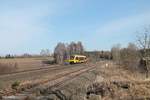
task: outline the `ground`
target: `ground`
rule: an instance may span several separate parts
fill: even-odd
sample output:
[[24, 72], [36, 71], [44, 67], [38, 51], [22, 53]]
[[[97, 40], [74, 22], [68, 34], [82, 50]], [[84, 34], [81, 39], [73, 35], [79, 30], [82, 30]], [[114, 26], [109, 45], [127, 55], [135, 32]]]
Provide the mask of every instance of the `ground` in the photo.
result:
[[[149, 78], [145, 78], [145, 74], [142, 73], [136, 70], [132, 71], [122, 66], [117, 65], [112, 61], [100, 61], [88, 64], [86, 64], [64, 65], [59, 67], [58, 66], [56, 67], [60, 70], [51, 71], [55, 69], [53, 69], [43, 70], [34, 72], [30, 72], [33, 78], [30, 78], [30, 82], [36, 79], [40, 79], [37, 82], [45, 81], [46, 85], [45, 84], [45, 83], [41, 85], [32, 92], [32, 95], [26, 95], [25, 98], [29, 100], [81, 100], [150, 100], [150, 82]], [[56, 85], [52, 87], [50, 87], [51, 82], [50, 80], [44, 81], [51, 78], [57, 78], [53, 76], [57, 76], [58, 79], [59, 73], [62, 76], [69, 72], [74, 71], [72, 70], [77, 71], [84, 68], [85, 69], [89, 67], [93, 67], [93, 68], [87, 71], [82, 73], [82, 72], [77, 76], [76, 77], [68, 76], [71, 74], [68, 74], [60, 80], [65, 80], [65, 78], [68, 78], [67, 81], [63, 81], [61, 85]], [[19, 77], [18, 78], [18, 80], [29, 80], [30, 75], [29, 77], [25, 74], [21, 76], [23, 77], [16, 75], [15, 78]], [[1, 83], [2, 83], [7, 82], [9, 83], [10, 81], [4, 78], [3, 77], [3, 82], [1, 79]], [[14, 94], [20, 97], [20, 94]], [[10, 99], [6, 99], [5, 97], [5, 100], [12, 100]], [[37, 77], [39, 73], [40, 77]], [[13, 80], [13, 75], [12, 78]], [[28, 92], [23, 92], [26, 93]]]
[[68, 96], [67, 100], [150, 100], [150, 80], [145, 78], [145, 75], [138, 73], [140, 72], [134, 71], [136, 72], [131, 72], [131, 71], [126, 69], [123, 67], [116, 65], [111, 61], [106, 61], [102, 63], [97, 63], [96, 69], [93, 70], [85, 73], [83, 74], [79, 77], [75, 79], [71, 82], [65, 86], [64, 86], [60, 89], [59, 89], [67, 98]]

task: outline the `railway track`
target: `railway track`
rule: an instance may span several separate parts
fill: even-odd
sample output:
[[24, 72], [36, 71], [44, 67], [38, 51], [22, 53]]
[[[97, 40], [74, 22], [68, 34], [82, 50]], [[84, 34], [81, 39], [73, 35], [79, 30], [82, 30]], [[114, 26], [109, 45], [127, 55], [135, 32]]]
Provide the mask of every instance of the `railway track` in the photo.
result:
[[[94, 69], [96, 67], [93, 67], [89, 66], [91, 67], [81, 69], [73, 72], [74, 73], [68, 73], [67, 78], [65, 75], [64, 77], [66, 77], [65, 79], [59, 82], [57, 82], [54, 84], [48, 87], [51, 88], [58, 89], [62, 87], [66, 84], [68, 83], [75, 78], [84, 73], [88, 71], [90, 71]], [[63, 77], [62, 77], [62, 78], [63, 78]]]
[[95, 68], [96, 67], [87, 66], [89, 67], [85, 66], [84, 67], [77, 70], [75, 70], [61, 74], [59, 74], [54, 77], [53, 78], [41, 83], [35, 87], [30, 89], [26, 91], [25, 92], [25, 93], [30, 94], [32, 94], [32, 92], [36, 92], [37, 90], [38, 89], [42, 87], [44, 89], [49, 88], [50, 89], [54, 88], [52, 89], [57, 89], [61, 87], [73, 79], [77, 77], [85, 72], [86, 72]]
[[50, 66], [45, 66], [47, 67], [43, 66], [45, 67], [36, 68], [28, 70], [18, 71], [8, 73], [0, 74], [0, 77], [12, 75], [17, 74], [29, 72], [34, 72], [35, 71], [48, 69], [53, 68], [51, 69], [61, 66], [59, 65], [52, 65]]
[[49, 70], [53, 71], [58, 70], [70, 68], [75, 66], [77, 65], [68, 65], [66, 66], [62, 65], [64, 66], [60, 65], [53, 65], [51, 66], [40, 68], [28, 70], [15, 72], [9, 73], [4, 74], [0, 75], [0, 80], [3, 78], [5, 78], [19, 75], [24, 74], [32, 73], [37, 72], [45, 71]]
[[[29, 70], [18, 71], [7, 73], [0, 74], [0, 78], [5, 76], [9, 76], [17, 74], [19, 75], [19, 74], [31, 72], [40, 71], [49, 69], [56, 70], [62, 68], [63, 69], [64, 68], [68, 68], [66, 67], [70, 68], [68, 67], [72, 66], [70, 67], [75, 66], [80, 64], [76, 64], [74, 65], [68, 65], [66, 66], [62, 65], [64, 66], [60, 65], [54, 65], [46, 66], [38, 68], [29, 69]], [[81, 63], [80, 65], [82, 65]]]
[[[90, 67], [85, 64], [76, 64], [74, 65], [62, 66], [58, 68], [56, 68], [56, 66], [51, 67], [50, 71], [51, 70], [52, 71], [57, 70], [61, 70], [63, 71], [55, 75], [51, 78], [47, 80], [42, 81], [33, 85], [29, 86], [26, 88], [21, 89], [18, 91], [16, 91], [16, 93], [13, 92], [15, 91], [11, 92], [7, 92], [6, 96], [7, 95], [8, 95], [19, 93], [23, 93], [23, 94], [25, 93], [30, 94], [32, 93], [41, 86], [46, 88], [59, 87], [57, 86], [61, 84], [66, 82], [63, 82], [69, 80], [72, 78], [76, 77], [84, 72], [94, 68], [95, 67], [91, 67], [90, 65]], [[35, 71], [39, 71], [39, 70], [41, 71], [41, 69], [37, 70], [35, 70], [22, 72], [16, 73], [12, 73], [11, 76], [14, 75], [18, 75], [24, 73], [29, 73], [29, 72], [31, 73]], [[42, 70], [46, 70], [47, 69], [42, 69]], [[7, 76], [6, 74], [5, 77]]]

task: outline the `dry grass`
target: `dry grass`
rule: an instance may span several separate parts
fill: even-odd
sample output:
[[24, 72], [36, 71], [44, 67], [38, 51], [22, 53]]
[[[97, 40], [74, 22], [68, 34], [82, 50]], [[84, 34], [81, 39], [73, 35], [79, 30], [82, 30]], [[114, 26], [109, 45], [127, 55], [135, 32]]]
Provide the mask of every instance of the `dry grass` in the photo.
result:
[[[131, 71], [121, 66], [119, 66], [112, 63], [114, 62], [105, 61], [107, 62], [98, 62], [92, 65], [97, 67], [95, 68], [97, 69], [84, 73], [78, 77], [72, 80], [67, 84], [57, 90], [49, 90], [51, 89], [46, 90], [47, 92], [51, 91], [52, 93], [49, 94], [49, 98], [55, 99], [58, 100], [57, 95], [61, 95], [68, 99], [63, 99], [66, 100], [150, 100], [150, 81], [149, 79], [145, 79], [145, 75], [142, 74], [137, 71]], [[47, 96], [41, 94], [38, 96], [41, 96], [41, 100]]]
[[18, 64], [16, 63], [0, 63], [0, 74], [10, 73], [16, 71], [18, 68]]
[[64, 97], [65, 96], [70, 100], [149, 100], [150, 98], [150, 80], [145, 80], [145, 75], [141, 74], [137, 71], [138, 72], [134, 71], [134, 72], [124, 68], [125, 67], [118, 66], [114, 64], [111, 62], [107, 62], [107, 64], [105, 63], [100, 63], [94, 64], [97, 66], [96, 69], [90, 72], [85, 73], [79, 77], [75, 79], [71, 82], [59, 90], [63, 93]]
[[93, 100], [89, 98], [91, 93], [93, 98], [93, 93], [95, 96], [98, 95], [102, 97], [102, 100], [137, 100], [149, 100], [150, 98], [150, 80], [146, 79], [145, 80], [145, 75], [142, 74], [137, 71], [131, 71], [124, 68], [125, 67], [118, 66], [112, 63], [109, 63], [109, 66], [106, 67], [104, 63], [104, 66], [99, 67], [95, 70], [98, 76], [96, 79], [96, 81], [90, 85], [89, 85], [87, 93], [88, 93], [89, 99], [87, 100]]
[[[10, 69], [14, 69], [14, 68], [15, 63], [17, 67], [18, 68], [12, 71], [21, 71], [33, 69], [44, 67], [46, 64], [42, 63], [44, 61], [50, 60], [53, 58], [44, 57], [40, 57], [38, 58], [20, 58], [6, 59], [0, 59], [0, 68], [2, 65], [2, 69], [5, 68], [6, 70]], [[6, 67], [3, 67], [4, 66]]]

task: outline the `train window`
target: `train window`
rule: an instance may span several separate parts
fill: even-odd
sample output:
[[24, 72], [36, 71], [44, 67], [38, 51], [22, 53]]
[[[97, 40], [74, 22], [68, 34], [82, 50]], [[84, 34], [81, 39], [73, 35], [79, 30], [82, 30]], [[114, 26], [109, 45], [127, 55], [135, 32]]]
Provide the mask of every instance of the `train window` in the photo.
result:
[[80, 57], [79, 60], [84, 60], [84, 57]]
[[70, 59], [73, 60], [74, 58], [74, 56], [70, 56]]
[[76, 59], [76, 60], [80, 60], [77, 56]]

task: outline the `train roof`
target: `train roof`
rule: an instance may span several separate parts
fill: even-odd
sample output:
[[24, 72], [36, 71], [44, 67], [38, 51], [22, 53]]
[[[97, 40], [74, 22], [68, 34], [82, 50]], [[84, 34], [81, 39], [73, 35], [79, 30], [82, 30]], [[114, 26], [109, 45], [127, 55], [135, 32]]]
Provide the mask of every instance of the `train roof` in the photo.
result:
[[83, 55], [79, 55], [76, 54], [72, 56], [83, 57], [87, 57]]

